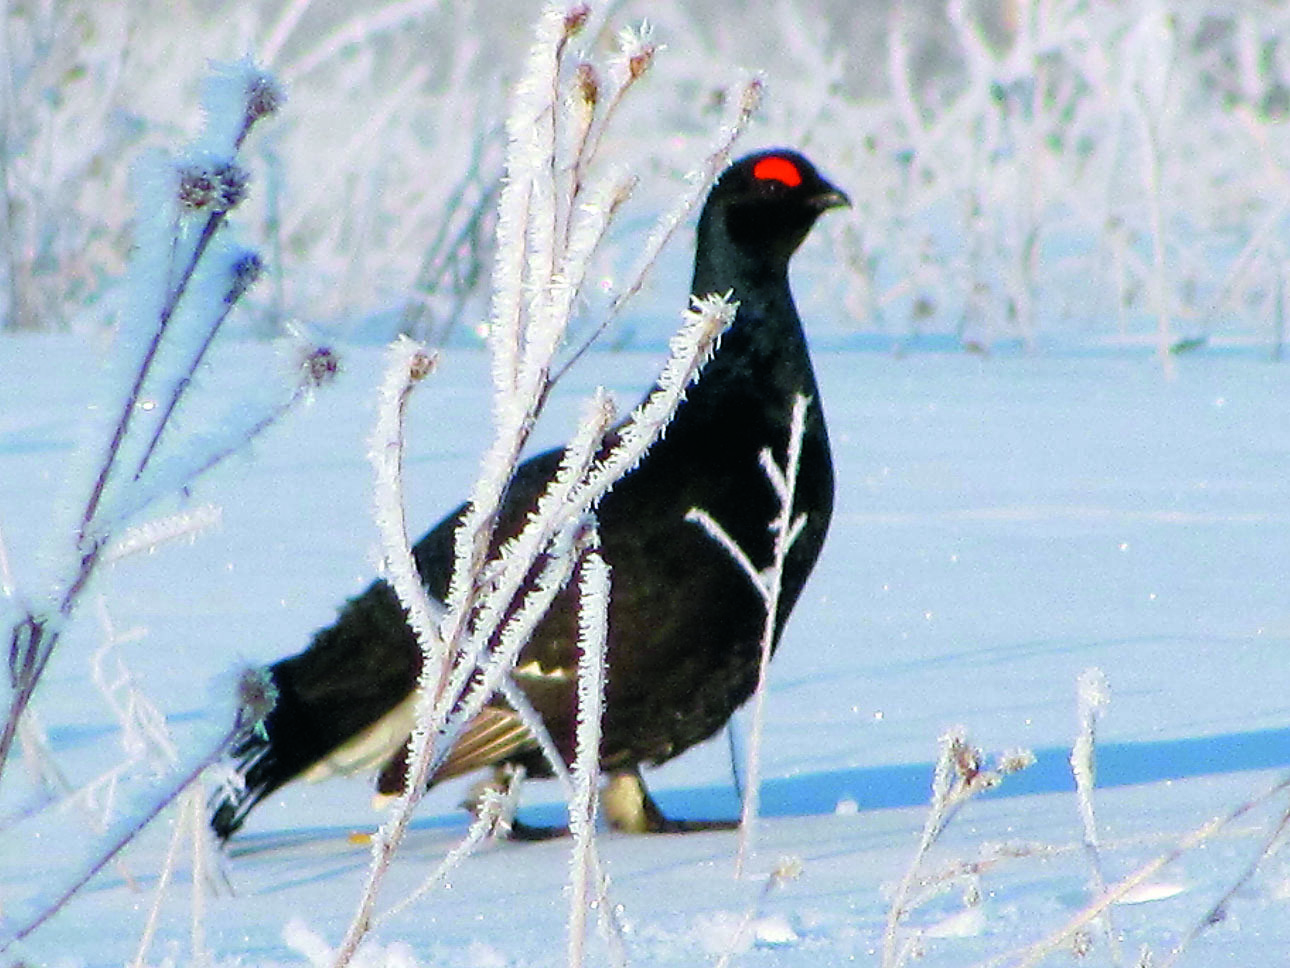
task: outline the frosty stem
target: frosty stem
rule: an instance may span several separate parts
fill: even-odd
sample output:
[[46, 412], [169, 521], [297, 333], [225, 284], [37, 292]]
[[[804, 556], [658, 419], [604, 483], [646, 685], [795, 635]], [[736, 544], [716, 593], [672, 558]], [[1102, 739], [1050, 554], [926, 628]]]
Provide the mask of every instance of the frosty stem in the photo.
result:
[[569, 803], [570, 827], [574, 840], [571, 862], [568, 949], [568, 968], [581, 968], [584, 958], [587, 911], [594, 897], [589, 890], [595, 871], [593, 847], [596, 821], [601, 725], [604, 697], [604, 670], [609, 623], [610, 569], [599, 553], [598, 538], [594, 537], [580, 564], [579, 599], [579, 646], [576, 741], [576, 755], [573, 769], [574, 791]]
[[0, 943], [0, 953], [7, 951], [13, 945], [25, 939], [62, 910], [67, 903], [95, 876], [99, 873], [167, 807], [172, 803], [211, 766], [218, 761], [230, 743], [248, 727], [240, 718], [230, 730], [178, 780], [172, 783], [151, 805], [146, 811], [134, 817], [118, 833], [93, 861], [77, 874], [45, 909]]
[[[1286, 776], [1260, 796], [1241, 804], [1224, 815], [1209, 820], [1180, 839], [1174, 848], [1158, 856], [1112, 885], [1092, 902], [1042, 939], [1018, 952], [993, 958], [978, 964], [973, 968], [989, 968], [1008, 963], [1014, 968], [1035, 968], [1050, 954], [1065, 945], [1073, 935], [1135, 889], [1148, 881], [1162, 869], [1203, 844], [1218, 833], [1266, 802], [1290, 790], [1290, 776]], [[1275, 838], [1290, 819], [1284, 812], [1276, 827]], [[1178, 948], [1166, 964], [1173, 964]], [[1189, 935], [1180, 945], [1191, 939]]]
[[1003, 755], [993, 769], [986, 769], [981, 751], [970, 744], [962, 727], [956, 727], [941, 737], [939, 753], [933, 775], [931, 801], [916, 851], [897, 888], [888, 911], [883, 941], [881, 968], [898, 968], [912, 957], [916, 937], [901, 938], [900, 928], [916, 905], [915, 888], [920, 884], [922, 864], [928, 852], [960, 808], [976, 795], [997, 785], [1007, 775], [1030, 766], [1034, 761], [1033, 755], [1025, 750]]
[[[1093, 800], [1096, 773], [1095, 762], [1097, 723], [1101, 710], [1109, 701], [1109, 690], [1105, 675], [1099, 669], [1091, 668], [1084, 671], [1079, 678], [1077, 704], [1079, 728], [1070, 756], [1072, 771], [1076, 782], [1077, 800], [1083, 828], [1085, 849], [1093, 875], [1093, 885], [1098, 893], [1104, 893], [1107, 886], [1101, 858], [1099, 838]], [[1099, 919], [1115, 965], [1121, 964], [1120, 946], [1109, 909]]]
[[[69, 620], [98, 565], [115, 528], [124, 522], [113, 515], [102, 521], [103, 500], [120, 458], [144, 389], [180, 305], [230, 210], [244, 195], [245, 174], [231, 162], [256, 120], [275, 111], [280, 96], [270, 78], [247, 64], [245, 72], [228, 75], [243, 85], [237, 118], [207, 116], [208, 133], [223, 126], [232, 130], [230, 159], [218, 166], [214, 178], [198, 164], [174, 167], [171, 197], [141, 199], [141, 220], [147, 216], [143, 206], [157, 207], [159, 211], [178, 213], [186, 206], [207, 216], [174, 276], [174, 263], [182, 235], [179, 213], [174, 216], [165, 255], [142, 243], [131, 270], [140, 279], [147, 279], [152, 260], [164, 260], [172, 267], [164, 275], [168, 281], [155, 318], [150, 324], [150, 334], [114, 422], [79, 521], [75, 544], [76, 561], [55, 606], [48, 611], [30, 610], [13, 625], [10, 634], [9, 666], [13, 693], [0, 739], [0, 777], [4, 774], [21, 719]], [[235, 273], [214, 323], [199, 348], [188, 374], [176, 384], [174, 393], [156, 428], [133, 479], [138, 481], [197, 366], [228, 311], [245, 290], [250, 280]], [[186, 180], [190, 172], [201, 172], [193, 181]]]
[[[598, 393], [570, 443], [553, 480], [518, 534], [500, 544], [496, 532], [505, 494], [552, 384], [551, 369], [593, 255], [634, 181], [614, 172], [584, 192], [583, 168], [595, 151], [592, 140], [575, 136], [577, 176], [566, 180], [560, 135], [567, 106], [559, 96], [562, 64], [569, 40], [586, 20], [587, 7], [548, 3], [541, 15], [523, 76], [516, 86], [507, 123], [506, 177], [500, 194], [489, 342], [492, 363], [494, 435], [454, 538], [454, 565], [444, 613], [433, 629], [418, 612], [426, 595], [416, 572], [403, 523], [399, 461], [405, 393], [384, 392], [382, 430], [373, 446], [379, 485], [386, 490], [379, 513], [391, 581], [409, 612], [424, 654], [404, 790], [374, 841], [371, 867], [355, 914], [335, 956], [335, 968], [347, 966], [371, 926], [377, 894], [414, 809], [455, 736], [496, 692], [507, 693], [509, 672], [530, 634], [590, 550], [589, 512], [613, 483], [637, 463], [661, 432], [735, 312], [720, 295], [691, 306], [654, 391], [617, 429], [615, 446], [605, 453], [605, 437], [614, 417], [607, 395]], [[591, 854], [582, 840], [574, 880], [584, 901]], [[648, 64], [627, 58], [628, 66], [639, 73]], [[571, 935], [570, 958], [581, 957]], [[594, 610], [583, 621], [595, 625]]]
[[755, 690], [752, 732], [748, 753], [734, 875], [741, 878], [752, 839], [752, 831], [758, 811], [760, 787], [760, 750], [764, 719], [764, 703], [769, 663], [774, 648], [784, 567], [788, 553], [806, 522], [805, 515], [793, 516], [794, 497], [799, 468], [808, 398], [799, 394], [794, 397], [785, 462], [782, 467], [775, 463], [773, 453], [768, 447], [760, 452], [760, 463], [779, 503], [779, 510], [768, 526], [774, 540], [771, 563], [764, 573], [758, 570], [746, 553], [720, 524], [702, 508], [691, 509], [686, 519], [700, 525], [740, 567], [762, 598], [765, 614], [761, 639], [757, 686]]

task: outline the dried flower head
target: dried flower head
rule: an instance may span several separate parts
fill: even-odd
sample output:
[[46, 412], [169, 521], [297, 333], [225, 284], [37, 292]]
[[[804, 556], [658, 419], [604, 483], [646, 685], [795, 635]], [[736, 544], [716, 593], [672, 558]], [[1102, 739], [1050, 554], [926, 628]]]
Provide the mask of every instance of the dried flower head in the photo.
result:
[[980, 750], [972, 746], [962, 736], [954, 736], [951, 741], [951, 757], [955, 770], [963, 782], [971, 784], [982, 771], [982, 754]]
[[418, 351], [412, 355], [409, 364], [409, 379], [413, 382], [418, 382], [427, 377], [433, 370], [437, 363], [437, 354], [425, 351]]
[[632, 83], [641, 77], [649, 68], [658, 49], [657, 45], [652, 41], [653, 31], [652, 26], [645, 20], [638, 28], [625, 28], [618, 34], [618, 58], [625, 71], [624, 83]]
[[233, 208], [245, 198], [249, 177], [245, 170], [232, 162], [222, 162], [211, 165], [189, 164], [179, 169], [178, 200], [183, 208], [196, 212], [223, 213]]
[[260, 255], [253, 251], [245, 251], [232, 263], [230, 285], [225, 297], [226, 304], [234, 305], [259, 278], [262, 274], [264, 266]]
[[237, 683], [238, 722], [242, 730], [258, 730], [276, 703], [278, 696], [277, 688], [266, 668], [248, 668], [239, 675]]
[[1001, 754], [996, 768], [998, 772], [1005, 775], [1015, 773], [1028, 768], [1036, 762], [1035, 754], [1031, 750], [1025, 749], [1008, 750]]
[[577, 66], [574, 77], [573, 88], [576, 97], [581, 104], [590, 107], [595, 107], [599, 97], [599, 81], [594, 67], [591, 63], [584, 61]]
[[304, 381], [308, 386], [320, 387], [333, 380], [339, 371], [339, 359], [337, 355], [331, 348], [324, 346], [310, 348], [302, 357], [301, 366]]
[[245, 126], [248, 128], [258, 120], [276, 113], [285, 100], [285, 94], [274, 78], [269, 73], [260, 71], [253, 74], [248, 78], [245, 120]]
[[564, 20], [564, 35], [566, 39], [574, 36], [581, 31], [589, 19], [591, 11], [588, 4], [577, 4], [566, 12]]
[[761, 75], [756, 75], [748, 81], [740, 94], [737, 124], [741, 127], [746, 124], [751, 117], [759, 108], [765, 93], [765, 81]]

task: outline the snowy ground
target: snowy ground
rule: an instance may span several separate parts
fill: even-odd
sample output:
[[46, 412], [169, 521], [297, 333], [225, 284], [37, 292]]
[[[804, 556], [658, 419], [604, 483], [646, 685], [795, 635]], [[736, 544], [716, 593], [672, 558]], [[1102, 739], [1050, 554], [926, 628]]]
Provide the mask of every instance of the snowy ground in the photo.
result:
[[[927, 966], [971, 965], [1048, 934], [1088, 902], [1090, 872], [1065, 757], [1075, 730], [1075, 678], [1090, 665], [1105, 670], [1114, 695], [1100, 728], [1099, 812], [1106, 877], [1116, 881], [1208, 819], [1265, 790], [1290, 761], [1290, 585], [1286, 583], [1290, 514], [1290, 369], [1235, 350], [1180, 358], [1176, 380], [1165, 380], [1155, 360], [1134, 351], [1064, 352], [1028, 357], [830, 351], [816, 355], [841, 483], [831, 539], [773, 666], [765, 754], [765, 810], [752, 879], [732, 879], [733, 834], [648, 838], [607, 835], [602, 844], [633, 965], [710, 965], [729, 950], [745, 965], [879, 964], [889, 889], [899, 881], [919, 840], [937, 736], [958, 723], [986, 750], [1032, 747], [1039, 763], [964, 810], [932, 853], [929, 870], [993, 856], [989, 844], [1028, 845], [1022, 855], [984, 864], [978, 905], [965, 910], [963, 881], [916, 913]], [[374, 348], [345, 349], [342, 380], [190, 495], [223, 508], [222, 526], [196, 540], [123, 562], [99, 587], [116, 632], [144, 631], [114, 650], [170, 719], [179, 748], [219, 729], [233, 670], [295, 651], [373, 573], [369, 473], [364, 453], [380, 359]], [[320, 944], [336, 945], [353, 911], [369, 854], [346, 835], [375, 825], [363, 779], [289, 788], [257, 810], [223, 867], [228, 882], [202, 901], [201, 938], [219, 964], [303, 964]], [[484, 966], [563, 964], [567, 844], [496, 845], [469, 859], [445, 888], [378, 928], [371, 943], [393, 964]], [[97, 349], [53, 336], [0, 340], [0, 523], [20, 584], [36, 569], [93, 382]], [[415, 397], [408, 476], [410, 521], [428, 526], [465, 492], [486, 430], [487, 382], [483, 356], [459, 351]], [[1253, 812], [1161, 872], [1112, 914], [1125, 964], [1146, 944], [1162, 957], [1240, 875], [1281, 807]], [[167, 842], [168, 817], [125, 855], [133, 886], [110, 870], [53, 922], [5, 955], [6, 963], [119, 965], [133, 958]], [[103, 633], [88, 611], [42, 686], [37, 706], [58, 763], [81, 784], [122, 755], [115, 718], [90, 679], [87, 660]], [[1187, 948], [1179, 965], [1277, 964], [1290, 948], [1290, 861], [1275, 856], [1236, 896], [1227, 919]], [[7, 934], [81, 857], [49, 832], [79, 827], [75, 813], [0, 828], [0, 928]], [[725, 742], [713, 743], [654, 773], [652, 783], [665, 809], [677, 815], [734, 814]], [[465, 832], [456, 785], [430, 795], [382, 898], [400, 899]], [[582, 390], [604, 381], [631, 404], [657, 361], [648, 355], [593, 355], [564, 383], [538, 443], [561, 441]], [[239, 343], [223, 350], [200, 387], [213, 413], [264, 386], [279, 364], [266, 347]], [[147, 964], [191, 962], [189, 865], [180, 863]], [[759, 902], [753, 938], [733, 939], [780, 855], [801, 857], [802, 875]], [[14, 770], [0, 794], [0, 819], [31, 804], [24, 777]], [[551, 789], [530, 788], [536, 818], [552, 817]], [[1113, 963], [1100, 937], [1088, 964]]]

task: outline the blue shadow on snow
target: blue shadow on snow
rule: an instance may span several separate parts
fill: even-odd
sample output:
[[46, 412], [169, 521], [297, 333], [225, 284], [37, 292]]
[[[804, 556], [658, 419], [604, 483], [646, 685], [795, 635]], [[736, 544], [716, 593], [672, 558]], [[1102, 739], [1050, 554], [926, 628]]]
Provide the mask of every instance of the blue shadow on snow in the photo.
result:
[[[1096, 786], [1108, 788], [1219, 774], [1290, 766], [1290, 727], [1238, 733], [1146, 742], [1098, 743]], [[761, 788], [761, 815], [766, 816], [790, 816], [834, 813], [840, 801], [853, 800], [861, 811], [924, 805], [929, 801], [933, 764], [929, 762], [816, 772], [792, 777], [766, 779]], [[1012, 797], [1074, 790], [1067, 748], [1052, 747], [1035, 750], [1036, 764], [1008, 778], [987, 797]], [[667, 815], [679, 817], [735, 817], [740, 806], [732, 788], [704, 787], [661, 791], [655, 796]]]

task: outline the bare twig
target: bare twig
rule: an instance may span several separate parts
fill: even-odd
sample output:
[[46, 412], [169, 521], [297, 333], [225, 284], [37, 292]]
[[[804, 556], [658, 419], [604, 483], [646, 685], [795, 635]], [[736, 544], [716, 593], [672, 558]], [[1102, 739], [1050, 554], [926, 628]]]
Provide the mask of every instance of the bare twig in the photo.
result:
[[1226, 918], [1232, 901], [1257, 873], [1268, 860], [1284, 846], [1284, 835], [1290, 827], [1290, 806], [1282, 811], [1276, 822], [1270, 826], [1257, 852], [1246, 867], [1221, 896], [1177, 943], [1171, 952], [1161, 964], [1159, 968], [1172, 968], [1191, 944], [1203, 933]]
[[931, 803], [914, 857], [896, 889], [888, 913], [883, 942], [882, 968], [898, 968], [910, 958], [917, 937], [908, 938], [901, 944], [900, 928], [914, 908], [913, 891], [921, 876], [922, 863], [930, 849], [958, 810], [974, 796], [997, 785], [1005, 775], [1026, 768], [1034, 762], [1033, 756], [1024, 750], [1003, 755], [994, 769], [985, 768], [981, 752], [969, 744], [962, 728], [956, 728], [942, 737], [940, 751], [934, 771]]
[[130, 820], [110, 841], [96, 858], [84, 867], [57, 895], [54, 901], [0, 943], [0, 954], [26, 938], [60, 912], [77, 893], [110, 863], [168, 806], [173, 802], [210, 767], [218, 761], [237, 736], [246, 728], [246, 723], [240, 718], [231, 730], [226, 734], [184, 774], [160, 795], [146, 811]]
[[735, 877], [741, 877], [750, 847], [759, 804], [760, 784], [760, 752], [768, 669], [778, 624], [780, 595], [786, 558], [806, 519], [804, 515], [792, 517], [808, 398], [799, 394], [794, 398], [785, 462], [782, 467], [776, 464], [771, 449], [765, 448], [760, 455], [762, 468], [776, 495], [780, 508], [768, 525], [774, 540], [771, 564], [761, 573], [729, 533], [702, 508], [690, 509], [686, 519], [700, 525], [737, 563], [756, 589], [763, 602], [765, 613], [761, 638], [757, 685], [754, 694], [754, 706], [735, 866]]
[[[1104, 893], [1107, 886], [1101, 859], [1096, 819], [1093, 802], [1093, 792], [1095, 780], [1095, 757], [1097, 720], [1101, 710], [1109, 701], [1109, 690], [1105, 676], [1099, 669], [1088, 669], [1079, 677], [1077, 707], [1079, 722], [1079, 730], [1069, 758], [1076, 783], [1077, 799], [1083, 830], [1085, 851], [1093, 873], [1093, 884], [1098, 893]], [[1118, 965], [1121, 961], [1119, 943], [1109, 910], [1099, 919], [1114, 963]]]

